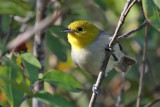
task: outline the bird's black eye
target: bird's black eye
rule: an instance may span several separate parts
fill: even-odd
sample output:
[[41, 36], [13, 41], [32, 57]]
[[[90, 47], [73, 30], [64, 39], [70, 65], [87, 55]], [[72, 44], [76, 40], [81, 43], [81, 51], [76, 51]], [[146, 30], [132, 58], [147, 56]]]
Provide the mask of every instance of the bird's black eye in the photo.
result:
[[83, 28], [80, 27], [79, 29], [78, 27], [78, 31], [83, 31]]

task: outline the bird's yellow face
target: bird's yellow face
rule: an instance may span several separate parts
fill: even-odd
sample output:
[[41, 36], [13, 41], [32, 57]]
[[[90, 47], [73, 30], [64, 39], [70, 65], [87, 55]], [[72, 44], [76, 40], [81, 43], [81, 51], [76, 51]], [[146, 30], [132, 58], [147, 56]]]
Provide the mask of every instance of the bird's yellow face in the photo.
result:
[[91, 23], [87, 21], [75, 21], [69, 25], [67, 30], [66, 28], [63, 32], [67, 32], [68, 34], [68, 40], [69, 42], [75, 50], [79, 50], [86, 47], [87, 46], [93, 42], [98, 35], [99, 31], [99, 29]]

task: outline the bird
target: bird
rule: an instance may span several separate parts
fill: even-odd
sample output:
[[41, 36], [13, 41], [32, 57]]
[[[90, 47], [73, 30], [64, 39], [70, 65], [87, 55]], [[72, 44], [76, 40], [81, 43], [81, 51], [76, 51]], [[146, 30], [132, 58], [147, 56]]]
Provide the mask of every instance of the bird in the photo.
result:
[[[105, 53], [106, 55], [105, 49], [108, 45], [112, 38], [112, 36], [108, 33], [97, 28], [95, 25], [88, 21], [82, 20], [78, 20], [80, 21], [75, 21], [70, 24], [69, 24], [67, 29], [63, 30], [63, 32], [68, 33], [68, 41], [71, 45], [71, 56], [74, 63], [83, 70], [89, 72], [91, 75], [98, 76], [100, 69], [105, 58]], [[116, 71], [121, 72], [127, 72], [130, 67], [135, 64], [136, 64], [136, 60], [135, 59], [124, 54], [123, 49], [120, 43], [119, 42], [114, 45], [112, 53], [109, 59], [107, 67], [105, 72], [106, 74], [114, 68], [115, 68]]]

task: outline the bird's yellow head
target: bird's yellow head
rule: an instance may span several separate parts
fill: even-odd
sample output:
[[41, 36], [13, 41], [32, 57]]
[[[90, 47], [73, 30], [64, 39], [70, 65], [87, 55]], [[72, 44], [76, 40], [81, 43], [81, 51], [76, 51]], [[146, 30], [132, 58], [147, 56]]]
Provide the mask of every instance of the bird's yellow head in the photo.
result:
[[91, 23], [87, 21], [75, 21], [71, 23], [68, 27], [68, 29], [64, 29], [66, 30], [62, 31], [68, 33], [68, 40], [70, 44], [71, 44], [74, 49], [79, 50], [86, 47], [87, 46], [93, 42], [98, 35], [99, 31], [99, 29]]

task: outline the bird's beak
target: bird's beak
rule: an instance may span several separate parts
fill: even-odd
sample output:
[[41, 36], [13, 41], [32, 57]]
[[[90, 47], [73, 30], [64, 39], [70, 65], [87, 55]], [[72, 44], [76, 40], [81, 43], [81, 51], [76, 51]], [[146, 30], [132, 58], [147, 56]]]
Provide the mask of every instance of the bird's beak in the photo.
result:
[[76, 32], [70, 29], [66, 29], [61, 32], [68, 33], [72, 33]]

